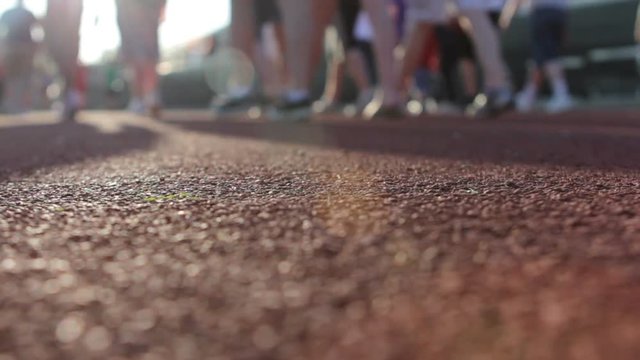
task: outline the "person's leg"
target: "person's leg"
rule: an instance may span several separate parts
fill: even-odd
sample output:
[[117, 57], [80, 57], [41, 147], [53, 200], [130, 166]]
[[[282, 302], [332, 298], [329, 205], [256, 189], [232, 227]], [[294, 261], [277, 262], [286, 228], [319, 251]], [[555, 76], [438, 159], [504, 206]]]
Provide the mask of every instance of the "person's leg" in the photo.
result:
[[[230, 30], [231, 34], [230, 47], [234, 50], [238, 52], [238, 56], [243, 56], [249, 63], [256, 64], [256, 59], [255, 49], [256, 43], [256, 34], [259, 30], [256, 28], [257, 10], [255, 7], [255, 2], [260, 0], [232, 0], [231, 5], [231, 21]], [[230, 98], [235, 99], [242, 98], [250, 94], [253, 84], [235, 84], [227, 90], [227, 94]]]
[[375, 100], [377, 104], [373, 103], [365, 109], [364, 113], [365, 117], [374, 117], [380, 110], [393, 109], [397, 110], [401, 103], [401, 97], [398, 85], [399, 84], [397, 66], [395, 60], [394, 51], [397, 44], [397, 39], [396, 32], [391, 15], [389, 12], [387, 2], [382, 2], [378, 0], [362, 0], [362, 5], [364, 9], [368, 14], [375, 32], [375, 36], [373, 42], [378, 74], [378, 78], [382, 92], [382, 97]]
[[311, 69], [311, 50], [310, 39], [313, 31], [312, 12], [312, 4], [313, 0], [280, 0], [281, 7], [285, 32], [285, 44], [286, 50], [285, 57], [289, 72], [288, 81], [288, 95], [297, 98], [308, 98], [310, 85], [311, 81], [310, 77]]
[[547, 106], [547, 110], [551, 112], [557, 112], [564, 111], [573, 106], [573, 102], [570, 93], [563, 66], [560, 59], [560, 54], [563, 41], [565, 35], [567, 18], [567, 10], [560, 8], [548, 8], [543, 10], [543, 23], [545, 27], [544, 38], [544, 71], [550, 85], [552, 92], [552, 97]]
[[142, 63], [140, 71], [142, 72], [141, 77], [142, 84], [141, 85], [143, 94], [146, 101], [149, 105], [153, 106], [160, 101], [158, 92], [159, 86], [159, 77], [156, 69], [157, 65], [157, 61], [149, 60]]
[[473, 41], [475, 52], [484, 76], [484, 90], [485, 94], [477, 98], [468, 110], [469, 114], [474, 116], [497, 115], [504, 111], [513, 107], [513, 95], [510, 82], [508, 69], [502, 55], [500, 36], [497, 28], [492, 22], [487, 11], [482, 9], [471, 8], [461, 9], [462, 15], [468, 19], [469, 28], [467, 30]]
[[353, 0], [339, 0], [336, 2], [338, 15], [333, 20], [334, 25], [327, 30], [325, 36], [325, 42], [328, 52], [328, 66], [326, 75], [324, 92], [320, 101], [314, 104], [314, 110], [321, 112], [333, 110], [340, 101], [340, 96], [344, 82], [346, 57], [349, 50], [353, 48], [356, 44], [354, 30], [360, 8], [359, 1]]
[[468, 32], [473, 41], [475, 52], [484, 74], [484, 87], [486, 92], [495, 89], [510, 88], [510, 85], [507, 66], [502, 55], [500, 36], [496, 28], [492, 23], [487, 11], [475, 9], [466, 9], [461, 12], [468, 19], [471, 26]]
[[287, 89], [283, 96], [283, 100], [277, 107], [277, 118], [307, 119], [311, 103], [310, 91], [317, 64], [319, 64], [322, 52], [322, 42], [326, 26], [335, 12], [336, 0], [279, 0], [285, 30], [286, 46], [286, 60], [289, 73], [289, 79]]
[[346, 64], [348, 72], [350, 76], [353, 80], [360, 93], [367, 90], [372, 86], [370, 78], [367, 73], [367, 69], [369, 66], [365, 60], [363, 53], [359, 48], [352, 48], [347, 51], [346, 58]]
[[468, 104], [472, 102], [474, 98], [479, 92], [478, 75], [476, 57], [472, 40], [462, 28], [459, 23], [460, 19], [456, 19], [455, 32], [456, 44], [460, 58], [459, 65], [463, 89], [463, 103]]
[[462, 58], [459, 63], [459, 67], [461, 75], [463, 90], [465, 99], [471, 99], [478, 94], [479, 90], [478, 81], [478, 76], [476, 64], [474, 60], [467, 58]]
[[308, 92], [315, 69], [313, 65], [318, 63], [322, 49], [322, 41], [327, 22], [335, 10], [335, 1], [331, 0], [280, 0], [285, 30], [286, 48], [286, 60], [290, 70], [289, 89], [304, 92]]
[[522, 90], [518, 93], [516, 97], [516, 101], [517, 109], [522, 112], [528, 112], [532, 110], [534, 106], [538, 96], [539, 89], [542, 84], [543, 78], [543, 73], [540, 67], [536, 64], [532, 64], [529, 73], [527, 81], [525, 85]]
[[63, 91], [63, 96], [62, 100], [64, 105], [61, 116], [61, 121], [73, 121], [77, 112], [82, 105], [83, 101], [83, 94], [78, 88], [79, 65], [78, 62], [79, 36], [72, 36], [73, 32], [66, 32], [64, 40], [58, 41], [54, 41], [50, 45], [52, 48], [50, 52], [56, 63], [64, 84]]
[[256, 15], [254, 7], [254, 0], [232, 0], [231, 5], [231, 47], [241, 52], [250, 59], [254, 61], [254, 49], [256, 28]]
[[128, 72], [129, 78], [130, 101], [128, 106], [128, 110], [135, 113], [141, 114], [145, 112], [144, 96], [145, 94], [143, 85], [144, 81], [144, 65], [142, 61], [137, 59], [127, 59], [125, 62], [125, 66]]
[[275, 42], [278, 53], [275, 66], [277, 70], [277, 79], [279, 91], [278, 93], [280, 94], [286, 86], [287, 80], [287, 76], [289, 67], [286, 58], [286, 40], [284, 28], [281, 18], [277, 22], [273, 24]]
[[343, 46], [344, 41], [340, 41], [339, 37], [336, 31], [327, 31], [327, 42], [328, 48], [327, 65], [324, 90], [320, 100], [314, 104], [314, 111], [323, 112], [330, 110], [340, 101], [340, 94], [342, 90], [345, 66], [345, 58]]
[[407, 92], [414, 74], [418, 68], [424, 53], [425, 45], [437, 25], [446, 23], [446, 4], [445, 0], [409, 0], [407, 3], [407, 29], [404, 41], [404, 54], [401, 66], [400, 78], [396, 85], [404, 92]]

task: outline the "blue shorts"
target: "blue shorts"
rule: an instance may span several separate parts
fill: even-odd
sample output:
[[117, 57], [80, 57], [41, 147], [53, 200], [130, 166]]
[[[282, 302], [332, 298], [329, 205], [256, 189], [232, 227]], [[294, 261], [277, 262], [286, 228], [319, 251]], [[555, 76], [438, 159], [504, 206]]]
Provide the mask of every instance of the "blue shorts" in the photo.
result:
[[532, 27], [532, 40], [533, 56], [536, 64], [540, 67], [548, 62], [559, 58], [566, 34], [568, 17], [568, 12], [565, 8], [551, 7], [540, 7], [533, 10], [531, 21]]

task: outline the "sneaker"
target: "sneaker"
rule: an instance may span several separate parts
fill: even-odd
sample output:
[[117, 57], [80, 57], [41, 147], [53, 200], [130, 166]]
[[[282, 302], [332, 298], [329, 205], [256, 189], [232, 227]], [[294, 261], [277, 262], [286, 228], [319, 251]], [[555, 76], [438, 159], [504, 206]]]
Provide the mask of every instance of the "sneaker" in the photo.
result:
[[129, 103], [127, 107], [127, 110], [135, 114], [141, 115], [145, 114], [146, 111], [144, 102], [140, 99], [136, 98], [132, 98]]
[[373, 103], [367, 107], [363, 113], [365, 119], [373, 121], [377, 121], [381, 120], [386, 121], [394, 121], [406, 117], [405, 111], [401, 107], [400, 105], [372, 105]]
[[562, 96], [555, 96], [550, 99], [547, 103], [545, 107], [548, 113], [558, 113], [565, 112], [569, 110], [574, 107], [574, 102], [572, 98], [567, 95]]
[[331, 114], [343, 112], [344, 106], [334, 101], [329, 101], [322, 99], [314, 102], [312, 108], [314, 114]]
[[216, 114], [225, 115], [229, 115], [234, 113], [245, 112], [250, 111], [248, 110], [255, 106], [261, 104], [265, 101], [260, 96], [253, 94], [246, 94], [248, 95], [237, 97], [223, 97], [217, 98], [212, 102], [211, 107]]
[[145, 97], [144, 108], [145, 106], [145, 111], [146, 115], [152, 118], [157, 120], [161, 118], [162, 107], [160, 97], [157, 93], [151, 93]]
[[533, 110], [536, 100], [536, 95], [525, 91], [524, 91], [517, 94], [516, 97], [515, 102], [517, 110], [524, 113], [530, 112]]
[[367, 105], [374, 99], [375, 95], [375, 89], [371, 88], [373, 89], [368, 89], [363, 91], [359, 94], [355, 104], [357, 111], [359, 114], [363, 112]]
[[306, 97], [296, 100], [292, 100], [285, 98], [278, 102], [270, 112], [268, 118], [273, 121], [297, 122], [308, 121], [312, 115], [312, 102], [310, 98]]
[[513, 95], [511, 91], [504, 88], [503, 90], [493, 91], [486, 94], [480, 94], [475, 98], [473, 103], [467, 107], [466, 111], [467, 115], [477, 118], [490, 118], [499, 116], [508, 111], [512, 110], [515, 106]]
[[77, 114], [83, 105], [83, 101], [82, 94], [75, 90], [71, 90], [65, 97], [63, 105], [60, 114], [60, 122], [74, 122]]

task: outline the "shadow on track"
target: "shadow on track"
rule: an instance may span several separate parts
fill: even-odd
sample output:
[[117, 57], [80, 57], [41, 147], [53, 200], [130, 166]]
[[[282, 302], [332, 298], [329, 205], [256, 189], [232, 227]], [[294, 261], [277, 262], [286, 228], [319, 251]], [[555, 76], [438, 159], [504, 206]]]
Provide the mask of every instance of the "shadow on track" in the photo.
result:
[[154, 144], [157, 134], [144, 128], [124, 124], [109, 131], [84, 123], [61, 124], [57, 123], [29, 123], [21, 125], [0, 126], [0, 180], [17, 173], [23, 174], [45, 167], [75, 163], [92, 158], [106, 157], [149, 148]]
[[403, 154], [501, 164], [513, 163], [592, 167], [605, 169], [616, 168], [640, 168], [640, 124], [636, 114], [620, 113], [616, 121], [610, 113], [590, 113], [590, 115], [576, 114], [542, 121], [538, 118], [516, 116], [493, 121], [481, 121], [451, 117], [447, 118], [414, 119], [395, 122], [368, 122], [352, 120], [315, 121], [308, 123], [270, 123], [262, 121], [214, 121], [187, 115], [174, 114], [168, 122], [191, 131], [208, 132], [224, 136], [240, 137], [337, 148], [345, 150]]

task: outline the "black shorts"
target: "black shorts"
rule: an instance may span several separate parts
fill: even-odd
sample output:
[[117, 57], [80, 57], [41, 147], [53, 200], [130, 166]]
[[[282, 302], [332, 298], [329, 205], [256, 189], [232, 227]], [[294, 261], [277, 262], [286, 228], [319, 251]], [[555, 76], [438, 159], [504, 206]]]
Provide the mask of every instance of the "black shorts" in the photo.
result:
[[262, 32], [262, 28], [267, 24], [272, 24], [281, 23], [282, 19], [281, 12], [276, 0], [254, 0], [254, 4], [256, 20], [256, 32], [259, 38]]
[[541, 67], [549, 61], [559, 58], [561, 50], [565, 37], [567, 27], [568, 11], [562, 8], [548, 7], [541, 7], [533, 10], [531, 21], [532, 31], [533, 56], [537, 66]]
[[354, 32], [359, 13], [361, 9], [360, 2], [359, 0], [340, 0], [339, 4], [340, 20], [340, 33], [345, 49], [349, 50], [359, 46], [358, 42], [354, 35]]

